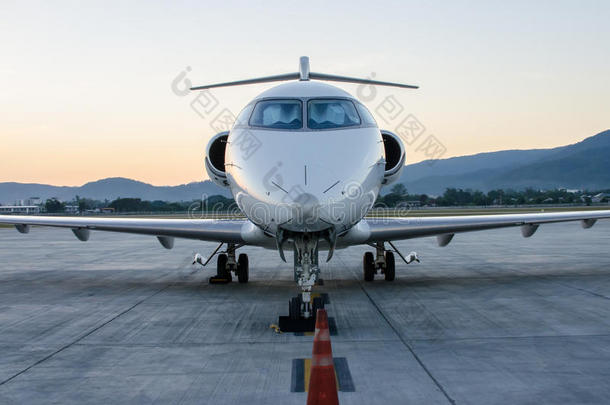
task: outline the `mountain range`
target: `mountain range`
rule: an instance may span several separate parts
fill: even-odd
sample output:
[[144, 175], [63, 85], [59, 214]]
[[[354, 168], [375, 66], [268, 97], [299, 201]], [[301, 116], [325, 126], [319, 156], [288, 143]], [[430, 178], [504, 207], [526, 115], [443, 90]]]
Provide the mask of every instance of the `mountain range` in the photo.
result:
[[[537, 189], [549, 189], [560, 188], [597, 190], [610, 188], [610, 129], [575, 144], [548, 149], [518, 150], [508, 150], [435, 160], [429, 160], [405, 166], [399, 181], [405, 185], [410, 193], [440, 195], [449, 187], [487, 191], [493, 189], [523, 189], [529, 187]], [[120, 197], [136, 197], [144, 200], [185, 201], [200, 199], [202, 195], [217, 195], [230, 196], [228, 189], [219, 187], [209, 180], [174, 186], [157, 186], [126, 178], [107, 178], [75, 187], [9, 182], [0, 184], [0, 204], [12, 204], [16, 201], [36, 196], [45, 199], [55, 197], [67, 202], [77, 196], [99, 200], [113, 200]]]
[[201, 182], [195, 182], [174, 186], [157, 186], [130, 179], [117, 177], [103, 179], [75, 187], [27, 183], [16, 183], [12, 182], [0, 183], [0, 204], [12, 204], [18, 200], [38, 197], [44, 200], [55, 197], [63, 201], [71, 201], [76, 196], [104, 201], [130, 197], [153, 201], [157, 200], [168, 201], [190, 201], [202, 198], [202, 195], [221, 195], [229, 197], [230, 193], [228, 189], [220, 187], [208, 180]]
[[434, 195], [442, 194], [449, 187], [486, 191], [493, 189], [510, 189], [520, 190], [530, 187], [536, 189], [551, 189], [560, 188], [590, 190], [610, 189], [610, 129], [575, 144], [548, 149], [518, 150], [506, 150], [438, 160], [429, 160], [405, 166], [399, 181], [405, 185], [410, 193], [418, 194], [423, 193]]

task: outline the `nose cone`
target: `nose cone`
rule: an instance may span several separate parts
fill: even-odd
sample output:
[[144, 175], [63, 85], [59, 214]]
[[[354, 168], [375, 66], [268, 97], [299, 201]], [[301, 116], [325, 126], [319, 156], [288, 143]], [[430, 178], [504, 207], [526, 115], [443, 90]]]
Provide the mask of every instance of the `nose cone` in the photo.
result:
[[329, 224], [321, 223], [320, 218], [321, 205], [317, 197], [310, 193], [302, 193], [296, 197], [291, 205], [291, 220], [284, 225], [285, 229], [296, 231], [312, 231], [324, 229], [329, 227]]
[[318, 199], [316, 196], [310, 193], [304, 193], [297, 196], [293, 202], [294, 213], [299, 215], [304, 218], [308, 218], [312, 217], [320, 206]]

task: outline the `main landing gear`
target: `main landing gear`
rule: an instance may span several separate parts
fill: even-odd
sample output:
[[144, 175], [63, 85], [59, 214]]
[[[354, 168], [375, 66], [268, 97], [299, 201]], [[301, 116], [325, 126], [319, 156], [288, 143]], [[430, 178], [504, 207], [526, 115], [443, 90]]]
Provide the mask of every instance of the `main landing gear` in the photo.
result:
[[217, 259], [217, 274], [209, 279], [210, 284], [229, 283], [232, 281], [232, 272], [234, 272], [238, 279], [239, 283], [247, 283], [249, 279], [249, 260], [247, 254], [240, 254], [237, 260], [235, 251], [240, 246], [235, 246], [235, 244], [228, 244], [227, 251], [218, 254]]
[[[364, 281], [370, 282], [374, 280], [374, 276], [379, 272], [384, 275], [386, 281], [393, 281], [395, 278], [395, 257], [393, 251], [385, 249], [384, 242], [377, 242], [374, 246], [376, 250], [376, 255], [374, 256], [372, 252], [365, 252], [363, 258], [363, 273]], [[411, 252], [406, 259], [395, 247], [391, 242], [389, 242], [394, 250], [403, 260], [407, 265], [413, 261], [419, 262], [416, 252]]]

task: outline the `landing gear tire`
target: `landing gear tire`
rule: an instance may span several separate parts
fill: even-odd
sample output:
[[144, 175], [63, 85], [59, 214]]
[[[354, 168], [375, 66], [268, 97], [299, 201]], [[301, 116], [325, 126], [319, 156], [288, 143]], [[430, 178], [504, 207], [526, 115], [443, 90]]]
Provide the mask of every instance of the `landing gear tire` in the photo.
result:
[[231, 282], [232, 279], [231, 273], [229, 270], [227, 264], [228, 260], [228, 256], [225, 254], [219, 254], [217, 260], [217, 277], [220, 278], [224, 278]]
[[375, 262], [374, 257], [372, 252], [365, 252], [364, 256], [363, 257], [363, 267], [364, 281], [368, 282], [373, 281], [375, 273]]
[[385, 261], [386, 263], [384, 272], [386, 281], [393, 281], [395, 278], [395, 260], [393, 252], [389, 251], [385, 251]]
[[293, 297], [289, 302], [289, 318], [292, 320], [296, 320], [300, 319], [301, 315], [301, 302], [300, 297]]
[[249, 262], [247, 254], [240, 254], [239, 256], [237, 266], [237, 274], [239, 283], [247, 283], [249, 279]]

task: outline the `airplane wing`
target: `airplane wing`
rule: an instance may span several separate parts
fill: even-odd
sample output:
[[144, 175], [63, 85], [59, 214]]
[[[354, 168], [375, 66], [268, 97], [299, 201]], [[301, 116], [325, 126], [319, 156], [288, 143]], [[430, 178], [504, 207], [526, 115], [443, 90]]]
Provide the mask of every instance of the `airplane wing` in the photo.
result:
[[240, 244], [246, 242], [243, 237], [242, 230], [250, 224], [247, 220], [186, 219], [125, 218], [70, 217], [36, 216], [21, 216], [5, 215], [0, 217], [0, 224], [13, 224], [20, 233], [28, 233], [31, 225], [67, 228], [71, 228], [76, 237], [82, 241], [88, 240], [91, 230], [129, 233], [151, 235], [157, 236], [164, 247], [171, 249], [174, 237]]
[[524, 237], [532, 236], [539, 226], [543, 224], [572, 221], [581, 221], [582, 228], [590, 228], [599, 219], [610, 218], [610, 210], [602, 211], [579, 211], [544, 213], [511, 214], [491, 215], [475, 215], [427, 217], [375, 218], [366, 218], [370, 231], [368, 242], [391, 241], [431, 236], [436, 236], [439, 246], [446, 246], [456, 233], [484, 230], [499, 228], [519, 226]]

